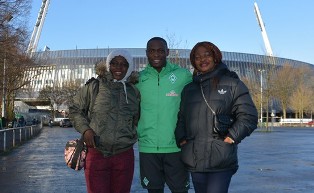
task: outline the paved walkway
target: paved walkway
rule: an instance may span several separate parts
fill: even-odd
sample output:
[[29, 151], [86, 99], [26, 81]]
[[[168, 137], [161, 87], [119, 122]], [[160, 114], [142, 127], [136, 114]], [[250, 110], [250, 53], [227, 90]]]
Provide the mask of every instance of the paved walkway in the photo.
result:
[[[233, 178], [230, 186], [229, 193], [308, 193], [313, 192], [314, 186], [314, 128], [275, 128], [273, 132], [267, 133], [257, 131], [239, 145], [239, 151], [240, 169]], [[51, 128], [45, 127], [37, 137], [17, 148], [7, 155], [0, 156], [0, 193], [7, 193], [82, 193], [86, 192], [84, 176], [83, 171], [75, 171], [66, 167], [63, 156], [63, 151], [65, 143], [70, 139], [79, 137], [79, 134], [72, 128], [63, 128], [57, 127]], [[136, 155], [136, 162], [134, 178], [132, 186], [132, 192], [140, 193], [145, 192], [140, 185], [139, 178], [138, 157], [137, 148], [135, 145]], [[188, 193], [194, 193], [193, 187]], [[170, 191], [166, 189], [167, 193]]]

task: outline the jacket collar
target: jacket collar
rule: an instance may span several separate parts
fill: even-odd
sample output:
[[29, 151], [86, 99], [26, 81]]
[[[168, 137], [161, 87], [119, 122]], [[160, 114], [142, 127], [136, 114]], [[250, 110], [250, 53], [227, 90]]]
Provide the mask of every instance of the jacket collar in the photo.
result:
[[200, 83], [204, 81], [208, 80], [215, 77], [219, 78], [228, 71], [228, 67], [223, 63], [221, 63], [217, 65], [214, 70], [204, 74], [201, 74], [193, 76], [193, 82]]
[[167, 74], [171, 71], [172, 71], [177, 68], [179, 68], [179, 66], [177, 64], [173, 64], [168, 61], [167, 61], [166, 65], [162, 68], [161, 72], [159, 73], [158, 72], [156, 69], [149, 64], [148, 63], [147, 69], [149, 72], [150, 73], [158, 75], [159, 74], [159, 76], [162, 76]]

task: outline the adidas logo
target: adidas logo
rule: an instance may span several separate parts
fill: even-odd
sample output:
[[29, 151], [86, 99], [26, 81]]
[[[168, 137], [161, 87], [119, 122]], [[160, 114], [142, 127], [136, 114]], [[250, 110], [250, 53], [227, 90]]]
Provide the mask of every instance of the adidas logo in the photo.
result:
[[217, 91], [219, 92], [217, 93], [221, 94], [221, 95], [226, 93], [228, 91], [226, 91], [222, 89]]

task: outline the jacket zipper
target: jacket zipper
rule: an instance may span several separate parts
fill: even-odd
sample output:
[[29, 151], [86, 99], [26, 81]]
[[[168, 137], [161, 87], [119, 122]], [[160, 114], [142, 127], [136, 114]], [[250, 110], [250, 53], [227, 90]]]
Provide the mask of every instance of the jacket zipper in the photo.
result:
[[[158, 104], [159, 102], [159, 93], [160, 95], [159, 91], [160, 93], [159, 89], [161, 89], [159, 87], [160, 83], [159, 85], [160, 78], [159, 74], [160, 75], [158, 72], [158, 96], [157, 94], [158, 98]], [[158, 137], [157, 147], [157, 151], [159, 151], [159, 139]], [[159, 117], [156, 118], [159, 119]], [[158, 111], [159, 113], [159, 108]], [[157, 122], [158, 124], [158, 121]]]

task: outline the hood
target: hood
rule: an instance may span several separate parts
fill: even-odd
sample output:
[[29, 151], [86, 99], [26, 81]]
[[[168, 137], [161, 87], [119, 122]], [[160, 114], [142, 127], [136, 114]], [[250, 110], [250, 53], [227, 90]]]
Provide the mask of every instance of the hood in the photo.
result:
[[117, 50], [113, 50], [107, 57], [106, 62], [106, 67], [108, 72], [110, 72], [109, 67], [110, 67], [110, 63], [113, 58], [117, 56], [121, 56], [125, 58], [127, 61], [129, 65], [126, 75], [120, 80], [115, 80], [114, 78], [114, 82], [121, 82], [123, 84], [124, 88], [126, 102], [128, 103], [127, 91], [126, 87], [126, 83], [125, 83], [131, 74], [134, 69], [133, 58], [130, 53], [126, 50], [122, 49], [115, 49]]
[[214, 70], [204, 74], [197, 74], [193, 76], [193, 80], [194, 82], [198, 82], [199, 83], [204, 81], [215, 77], [219, 78], [228, 71], [229, 71], [227, 65], [221, 62], [217, 65], [216, 66]]
[[117, 50], [113, 50], [107, 57], [106, 62], [106, 67], [108, 72], [110, 72], [109, 69], [111, 60], [115, 57], [117, 56], [121, 56], [125, 58], [127, 61], [129, 65], [127, 72], [125, 76], [122, 80], [118, 81], [119, 82], [125, 82], [131, 74], [131, 73], [134, 69], [133, 58], [130, 53], [126, 50], [122, 49], [115, 49]]

